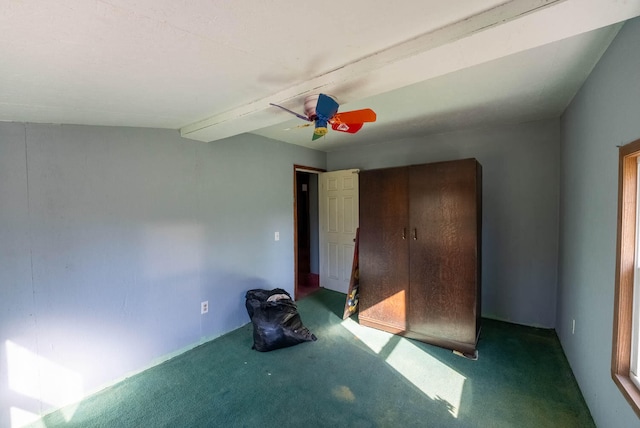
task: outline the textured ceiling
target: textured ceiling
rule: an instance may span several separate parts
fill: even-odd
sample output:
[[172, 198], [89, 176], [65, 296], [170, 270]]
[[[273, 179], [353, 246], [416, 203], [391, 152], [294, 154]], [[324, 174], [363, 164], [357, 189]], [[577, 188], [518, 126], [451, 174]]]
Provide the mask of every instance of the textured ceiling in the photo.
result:
[[[388, 2], [326, 0], [318, 11], [307, 3], [278, 0], [254, 2], [211, 1], [121, 0], [98, 1], [62, 0], [54, 2], [5, 0], [0, 5], [0, 120], [9, 121], [150, 127], [176, 129], [189, 139], [212, 141], [245, 132], [328, 151], [350, 145], [370, 143], [473, 126], [557, 117], [565, 108], [625, 20], [640, 15], [640, 0], [512, 0], [408, 1], [391, 8]], [[301, 113], [304, 96], [320, 92], [336, 95], [343, 111], [367, 107], [375, 109], [379, 119], [354, 135], [333, 132], [312, 143], [310, 128], [286, 130], [303, 122], [268, 104], [274, 102]]]

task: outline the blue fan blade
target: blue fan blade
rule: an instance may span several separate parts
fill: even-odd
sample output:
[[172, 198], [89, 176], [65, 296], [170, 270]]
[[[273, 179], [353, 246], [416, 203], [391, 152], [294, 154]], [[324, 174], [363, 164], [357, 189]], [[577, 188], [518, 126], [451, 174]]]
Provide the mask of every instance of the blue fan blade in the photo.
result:
[[319, 95], [316, 107], [316, 112], [318, 119], [326, 123], [337, 113], [339, 106], [335, 100], [328, 96], [324, 94], [319, 94]]

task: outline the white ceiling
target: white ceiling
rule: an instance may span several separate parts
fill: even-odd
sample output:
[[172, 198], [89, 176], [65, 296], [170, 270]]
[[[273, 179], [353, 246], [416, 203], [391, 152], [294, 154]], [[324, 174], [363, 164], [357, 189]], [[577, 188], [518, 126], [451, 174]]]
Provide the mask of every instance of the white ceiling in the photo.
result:
[[[303, 1], [269, 0], [247, 2], [219, 0], [59, 0], [51, 3], [37, 0], [5, 0], [0, 3], [0, 120], [7, 121], [148, 127], [177, 129], [185, 138], [212, 141], [247, 132], [324, 151], [463, 128], [559, 117], [626, 19], [640, 15], [640, 0], [418, 0], [393, 3], [368, 0], [324, 0], [320, 8]], [[368, 107], [376, 111], [379, 119], [353, 135], [330, 131], [326, 137], [311, 143], [311, 128], [289, 129], [304, 122], [268, 104], [274, 102], [301, 113], [304, 96], [320, 92], [336, 95], [342, 111]]]

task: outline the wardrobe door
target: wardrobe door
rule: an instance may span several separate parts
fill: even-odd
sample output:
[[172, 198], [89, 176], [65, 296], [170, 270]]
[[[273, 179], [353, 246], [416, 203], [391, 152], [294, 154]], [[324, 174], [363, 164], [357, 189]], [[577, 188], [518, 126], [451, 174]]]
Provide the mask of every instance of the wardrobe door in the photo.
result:
[[404, 332], [407, 326], [408, 282], [408, 244], [409, 240], [407, 191], [408, 179], [408, 167], [364, 171], [359, 174], [360, 195], [359, 200], [360, 229], [359, 236], [359, 320], [361, 324], [396, 333]]
[[476, 343], [477, 238], [476, 171], [476, 160], [471, 159], [461, 161], [443, 162], [410, 167], [410, 226], [411, 230], [410, 249], [410, 279], [409, 308], [410, 330], [434, 338], [442, 338], [445, 342]]

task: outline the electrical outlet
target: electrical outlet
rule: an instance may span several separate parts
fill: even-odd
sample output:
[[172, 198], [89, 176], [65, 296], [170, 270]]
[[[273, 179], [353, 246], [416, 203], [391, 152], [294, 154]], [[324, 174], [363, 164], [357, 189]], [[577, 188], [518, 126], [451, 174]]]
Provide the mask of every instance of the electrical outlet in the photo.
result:
[[201, 314], [205, 314], [208, 313], [208, 307], [209, 309], [208, 302], [208, 301], [202, 301], [201, 304]]
[[279, 241], [279, 232], [276, 231], [274, 236], [275, 240], [275, 241]]

